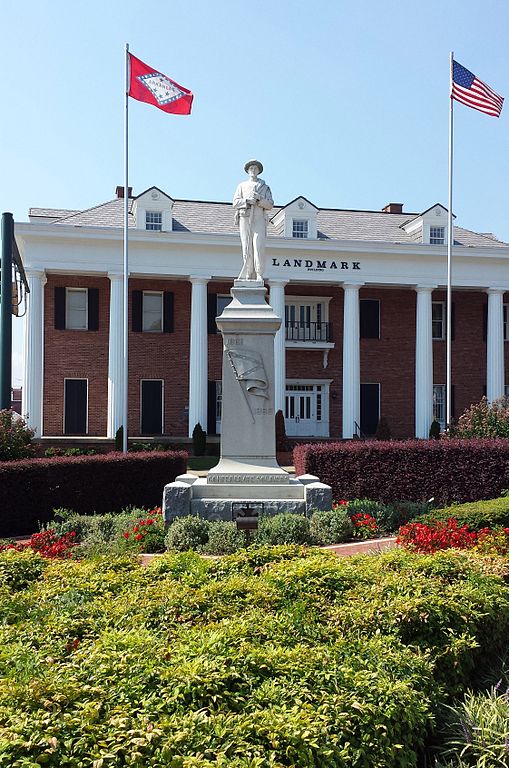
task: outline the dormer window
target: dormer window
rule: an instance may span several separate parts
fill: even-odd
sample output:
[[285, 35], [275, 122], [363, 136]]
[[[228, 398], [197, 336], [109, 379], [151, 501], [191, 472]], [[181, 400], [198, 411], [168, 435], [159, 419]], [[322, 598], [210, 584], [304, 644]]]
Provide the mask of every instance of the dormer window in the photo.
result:
[[300, 197], [295, 199], [290, 203], [283, 207], [272, 217], [271, 221], [278, 235], [286, 238], [303, 239], [316, 239], [318, 235], [317, 226], [318, 208], [304, 197]]
[[146, 230], [157, 231], [162, 231], [162, 212], [152, 211], [146, 211]]
[[168, 232], [172, 232], [173, 222], [172, 216], [174, 200], [156, 187], [152, 187], [133, 199], [132, 212], [134, 217], [135, 225], [137, 229], [149, 231]]
[[430, 244], [435, 245], [445, 245], [445, 226], [430, 226]]
[[293, 219], [292, 234], [292, 238], [308, 238], [308, 219]]

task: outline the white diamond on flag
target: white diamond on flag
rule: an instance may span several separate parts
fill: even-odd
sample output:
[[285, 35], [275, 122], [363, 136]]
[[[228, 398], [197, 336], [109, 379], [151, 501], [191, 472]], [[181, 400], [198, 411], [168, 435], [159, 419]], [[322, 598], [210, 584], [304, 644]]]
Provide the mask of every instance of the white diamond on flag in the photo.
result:
[[176, 84], [163, 74], [155, 72], [150, 74], [139, 76], [138, 80], [149, 90], [160, 105], [165, 105], [185, 96], [185, 93], [176, 86]]

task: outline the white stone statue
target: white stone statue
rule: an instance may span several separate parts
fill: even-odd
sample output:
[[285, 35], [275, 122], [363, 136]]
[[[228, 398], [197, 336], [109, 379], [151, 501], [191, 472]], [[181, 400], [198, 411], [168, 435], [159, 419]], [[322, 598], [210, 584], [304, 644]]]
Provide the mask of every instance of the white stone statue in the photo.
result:
[[267, 211], [274, 207], [270, 187], [257, 175], [263, 172], [263, 164], [256, 160], [249, 160], [244, 167], [250, 178], [237, 186], [233, 201], [233, 207], [235, 211], [235, 223], [239, 224], [243, 261], [243, 267], [237, 279], [241, 280], [263, 280], [265, 267], [265, 250]]

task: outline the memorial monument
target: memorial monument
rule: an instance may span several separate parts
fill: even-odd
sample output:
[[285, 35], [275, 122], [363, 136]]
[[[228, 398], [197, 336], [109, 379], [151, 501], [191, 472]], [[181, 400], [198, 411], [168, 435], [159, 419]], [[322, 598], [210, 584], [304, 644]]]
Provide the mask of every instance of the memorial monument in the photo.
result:
[[231, 520], [247, 510], [257, 514], [274, 514], [278, 512], [294, 512], [304, 514], [311, 509], [331, 509], [332, 490], [310, 475], [294, 478], [278, 465], [276, 458], [274, 392], [274, 339], [282, 321], [267, 302], [264, 282], [267, 211], [274, 207], [270, 188], [258, 175], [263, 172], [263, 165], [257, 160], [249, 160], [244, 167], [250, 178], [238, 184], [233, 201], [235, 221], [239, 225], [243, 262], [241, 271], [231, 290], [232, 301], [215, 320], [223, 338], [221, 450], [219, 463], [209, 471], [207, 479], [188, 474], [182, 475], [164, 488], [163, 507], [165, 522], [189, 513], [216, 520]]

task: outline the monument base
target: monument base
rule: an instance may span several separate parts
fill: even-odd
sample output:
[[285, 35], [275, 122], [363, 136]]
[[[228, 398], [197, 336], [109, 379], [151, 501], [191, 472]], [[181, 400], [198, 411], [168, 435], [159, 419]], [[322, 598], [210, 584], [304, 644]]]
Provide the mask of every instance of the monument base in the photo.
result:
[[163, 499], [163, 511], [165, 522], [169, 525], [175, 518], [193, 514], [211, 520], [235, 520], [235, 508], [257, 506], [263, 515], [273, 515], [285, 512], [308, 515], [316, 510], [330, 510], [332, 505], [332, 491], [330, 487], [320, 482], [318, 478], [312, 475], [304, 475], [294, 479], [281, 469], [287, 478], [286, 482], [247, 483], [243, 480], [237, 483], [237, 474], [230, 475], [231, 481], [210, 483], [206, 478], [199, 478], [190, 474], [181, 475], [172, 483], [165, 485]]

